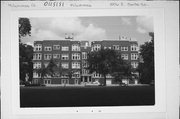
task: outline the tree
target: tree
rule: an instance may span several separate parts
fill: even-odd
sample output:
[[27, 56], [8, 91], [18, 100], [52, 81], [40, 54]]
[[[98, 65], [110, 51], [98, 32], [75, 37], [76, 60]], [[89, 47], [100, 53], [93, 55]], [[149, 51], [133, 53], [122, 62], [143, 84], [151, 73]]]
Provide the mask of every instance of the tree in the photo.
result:
[[132, 73], [132, 69], [130, 64], [129, 63], [129, 62], [122, 61], [124, 62], [120, 62], [116, 64], [115, 71], [113, 71], [111, 75], [113, 76], [116, 82], [122, 83], [122, 79], [126, 79], [129, 80], [130, 79], [131, 80], [133, 75], [132, 75], [131, 71]]
[[42, 81], [43, 83], [44, 78], [48, 76], [49, 71], [48, 70], [45, 66], [44, 64], [43, 64], [40, 69], [35, 70], [37, 74], [38, 73], [41, 77], [41, 82], [43, 85]]
[[108, 74], [112, 74], [113, 73], [122, 71], [122, 66], [124, 66], [124, 62], [121, 58], [121, 55], [114, 50], [108, 49], [102, 49], [98, 51], [90, 52], [88, 55], [88, 59], [87, 59], [89, 66], [86, 68], [88, 69], [90, 73], [94, 73], [93, 72], [101, 74], [104, 78], [104, 86], [106, 86], [106, 77]]
[[151, 38], [152, 39], [148, 42], [144, 42], [146, 43], [140, 46], [140, 55], [142, 56], [143, 62], [139, 64], [138, 69], [138, 70], [140, 74], [140, 82], [142, 83], [146, 83], [148, 84], [152, 82], [153, 81], [154, 81], [155, 72], [154, 71], [154, 33], [152, 32], [150, 32], [149, 35]]
[[24, 45], [21, 41], [21, 38], [31, 34], [31, 26], [30, 22], [28, 18], [20, 18], [19, 21], [19, 56], [20, 72], [20, 80], [25, 81], [25, 77], [28, 75], [29, 76], [29, 80], [32, 80], [33, 74], [33, 64], [32, 60], [33, 56], [33, 47], [29, 45], [25, 44]]
[[58, 68], [53, 59], [52, 58], [49, 62], [48, 66], [46, 67], [45, 67], [44, 63], [40, 69], [35, 70], [41, 77], [41, 82], [43, 82], [44, 78], [49, 76], [54, 77], [56, 76], [56, 71], [57, 73]]
[[51, 59], [47, 67], [48, 74], [52, 77], [56, 76], [56, 74], [58, 70], [58, 68], [54, 60], [52, 59]]
[[19, 18], [19, 38], [24, 37], [27, 35], [30, 35], [31, 34], [30, 30], [31, 32], [31, 27], [30, 20], [27, 18]]

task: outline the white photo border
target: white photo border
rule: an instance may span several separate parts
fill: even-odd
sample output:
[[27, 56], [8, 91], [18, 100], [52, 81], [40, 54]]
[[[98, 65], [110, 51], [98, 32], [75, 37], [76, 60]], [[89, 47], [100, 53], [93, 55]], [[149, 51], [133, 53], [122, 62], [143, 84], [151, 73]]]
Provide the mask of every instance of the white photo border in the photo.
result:
[[[156, 71], [161, 72], [155, 79], [155, 86], [155, 90], [156, 105], [159, 99], [159, 105], [151, 106], [143, 107], [145, 106], [132, 106], [128, 107], [124, 106], [120, 107], [107, 107], [69, 108], [28, 108], [21, 109], [19, 106], [20, 102], [19, 97], [19, 80], [17, 80], [18, 74], [19, 63], [18, 30], [18, 17], [39, 17], [38, 13], [47, 14], [49, 18], [59, 11], [63, 12], [66, 11], [76, 11], [80, 10], [72, 9], [66, 9], [56, 8], [52, 10], [48, 10], [52, 8], [50, 7], [44, 9], [42, 6], [36, 6], [38, 7], [33, 9], [29, 8], [14, 8], [17, 6], [8, 6], [8, 2], [3, 1], [1, 5], [1, 40], [1, 65], [2, 69], [1, 88], [1, 119], [56, 119], [63, 118], [67, 119], [70, 118], [77, 119], [81, 118], [94, 119], [107, 119], [112, 118], [117, 119], [121, 118], [130, 119], [178, 119], [179, 107], [179, 42], [179, 1], [139, 1], [146, 4], [149, 5], [145, 7], [141, 6], [130, 7], [114, 8], [107, 6], [109, 1], [102, 4], [102, 1], [99, 1], [98, 6], [89, 9], [85, 9], [81, 8], [81, 10], [90, 10], [88, 11], [105, 10], [104, 6], [108, 8], [108, 12], [110, 11], [121, 12], [118, 14], [112, 13], [112, 15], [128, 16], [133, 15], [149, 15], [153, 14], [154, 20], [154, 27], [155, 39], [158, 39], [158, 43], [155, 41], [155, 52], [160, 52], [155, 54], [155, 63]], [[33, 1], [39, 5], [42, 5], [42, 3], [37, 1]], [[125, 1], [127, 2], [138, 3], [138, 1]], [[95, 14], [100, 16], [99, 12], [95, 12]], [[25, 3], [31, 3], [28, 1], [22, 1]], [[21, 4], [21, 2], [16, 2], [12, 1], [15, 3]], [[156, 63], [156, 60], [161, 63], [160, 64]], [[156, 79], [160, 76], [160, 80]], [[113, 109], [114, 112], [109, 112]], [[126, 12], [127, 11], [131, 11], [130, 13]], [[98, 111], [102, 108], [101, 112]], [[120, 13], [124, 11], [121, 15]], [[155, 12], [157, 9], [157, 13]], [[52, 14], [48, 13], [52, 12]]]

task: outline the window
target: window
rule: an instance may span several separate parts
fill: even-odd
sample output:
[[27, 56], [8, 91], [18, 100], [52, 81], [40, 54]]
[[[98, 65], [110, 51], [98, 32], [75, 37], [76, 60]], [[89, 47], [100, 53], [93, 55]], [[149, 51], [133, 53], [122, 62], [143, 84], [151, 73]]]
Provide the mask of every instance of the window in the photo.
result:
[[83, 68], [87, 68], [88, 66], [88, 62], [87, 61], [83, 61], [82, 64]]
[[44, 84], [51, 84], [51, 80], [49, 79], [45, 79], [44, 82]]
[[52, 51], [52, 47], [50, 46], [45, 46], [44, 49], [44, 51]]
[[88, 74], [89, 72], [89, 70], [83, 69], [82, 70], [82, 74]]
[[39, 83], [38, 79], [34, 79], [33, 82], [34, 84], [38, 84]]
[[34, 51], [42, 51], [42, 45], [40, 44], [36, 44], [34, 47]]
[[131, 56], [131, 60], [137, 60], [138, 58], [138, 54], [136, 53], [132, 53]]
[[121, 51], [128, 51], [128, 47], [121, 47]]
[[45, 69], [47, 67], [49, 63], [47, 62], [44, 63]]
[[69, 54], [62, 54], [62, 55], [61, 59], [64, 60], [69, 60]]
[[101, 75], [97, 73], [93, 73], [95, 74], [93, 75], [96, 79], [97, 78], [101, 77]]
[[73, 46], [72, 44], [72, 51], [80, 51], [80, 46], [78, 44], [74, 44]]
[[80, 60], [80, 53], [73, 53], [72, 56], [72, 60]]
[[60, 54], [53, 54], [53, 58], [55, 59], [59, 59], [60, 58]]
[[62, 51], [69, 51], [69, 47], [67, 46], [62, 46]]
[[33, 72], [33, 78], [41, 78], [41, 75], [39, 73]]
[[87, 59], [87, 52], [82, 52], [82, 59]]
[[74, 73], [73, 73], [72, 77], [75, 78], [80, 78], [80, 72], [79, 71]]
[[40, 69], [41, 67], [41, 62], [34, 62], [33, 64], [33, 68], [36, 69]]
[[49, 60], [53, 57], [52, 56], [51, 54], [44, 54], [44, 60]]
[[119, 50], [119, 45], [113, 45], [113, 49], [115, 50]]
[[60, 49], [60, 45], [53, 45], [53, 50], [59, 50]]
[[61, 63], [61, 67], [65, 69], [68, 69], [69, 67], [69, 63]]
[[94, 45], [93, 46], [93, 51], [97, 51], [100, 50], [101, 46], [100, 44], [96, 44]]
[[131, 66], [134, 68], [137, 68], [138, 66], [138, 62], [131, 62]]
[[67, 79], [62, 79], [61, 82], [61, 84], [69, 84], [69, 80]]
[[132, 44], [134, 45], [131, 45], [131, 51], [138, 51], [138, 46], [136, 44]]
[[128, 54], [122, 54], [121, 57], [123, 60], [128, 60]]
[[110, 78], [114, 78], [109, 74], [105, 77]]
[[40, 53], [34, 53], [33, 56], [33, 60], [41, 60], [42, 54]]
[[72, 62], [72, 69], [80, 69], [80, 62]]
[[62, 73], [61, 78], [68, 78], [68, 75], [67, 74], [63, 74]]

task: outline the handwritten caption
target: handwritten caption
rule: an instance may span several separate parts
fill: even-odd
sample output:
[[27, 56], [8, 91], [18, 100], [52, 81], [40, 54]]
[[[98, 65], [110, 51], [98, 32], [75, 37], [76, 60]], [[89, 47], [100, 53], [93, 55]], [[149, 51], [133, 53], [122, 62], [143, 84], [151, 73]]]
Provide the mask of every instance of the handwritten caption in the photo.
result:
[[96, 3], [92, 3], [84, 2], [86, 3], [76, 2], [71, 2], [55, 1], [47, 1], [43, 2], [30, 2], [24, 3], [26, 2], [19, 4], [21, 3], [15, 3], [17, 2], [12, 3], [8, 3], [9, 8], [10, 7], [17, 8], [36, 8], [34, 7], [38, 8], [39, 7], [44, 8], [42, 7], [47, 8], [45, 7], [50, 8], [86, 8], [101, 7], [101, 8], [105, 7], [109, 8], [107, 7], [117, 7], [115, 8], [122, 7], [143, 7], [150, 6], [147, 3], [143, 2], [109, 2], [107, 5], [103, 6], [96, 6]]
[[145, 6], [144, 7], [149, 5], [143, 2], [111, 2], [109, 5], [112, 7], [124, 7], [122, 6], [132, 7], [143, 6], [141, 7]]

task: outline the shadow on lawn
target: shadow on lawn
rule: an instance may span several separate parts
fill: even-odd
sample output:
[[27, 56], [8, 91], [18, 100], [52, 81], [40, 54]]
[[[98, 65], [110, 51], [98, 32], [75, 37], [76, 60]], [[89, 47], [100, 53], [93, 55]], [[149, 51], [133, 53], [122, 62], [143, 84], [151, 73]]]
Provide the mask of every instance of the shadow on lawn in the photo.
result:
[[154, 105], [155, 103], [155, 97], [154, 86], [146, 86], [126, 87], [100, 87], [96, 86], [98, 87], [21, 87], [20, 92], [20, 101], [21, 107], [73, 107], [94, 106], [133, 106], [150, 105]]

